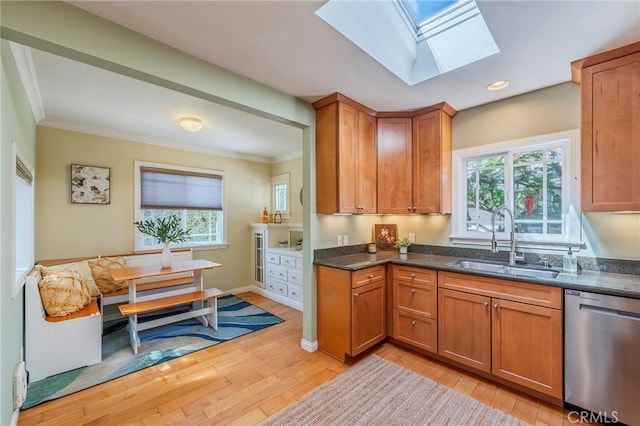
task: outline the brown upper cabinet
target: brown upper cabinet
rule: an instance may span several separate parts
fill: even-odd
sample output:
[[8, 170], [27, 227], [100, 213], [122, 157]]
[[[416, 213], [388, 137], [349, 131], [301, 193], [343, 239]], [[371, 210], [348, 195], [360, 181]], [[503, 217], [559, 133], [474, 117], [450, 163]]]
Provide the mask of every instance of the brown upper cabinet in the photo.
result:
[[378, 137], [378, 176], [378, 213], [396, 214], [409, 213], [451, 213], [451, 191], [452, 175], [451, 152], [451, 119], [457, 112], [445, 102], [413, 112], [387, 113], [378, 113], [377, 123]]
[[376, 129], [375, 112], [340, 94], [335, 93], [312, 104], [316, 110], [316, 211], [323, 214], [344, 213], [376, 213], [377, 204], [376, 169]]
[[571, 64], [573, 81], [581, 85], [582, 100], [581, 115], [581, 203], [583, 211], [640, 211], [640, 41], [627, 46], [576, 61]]

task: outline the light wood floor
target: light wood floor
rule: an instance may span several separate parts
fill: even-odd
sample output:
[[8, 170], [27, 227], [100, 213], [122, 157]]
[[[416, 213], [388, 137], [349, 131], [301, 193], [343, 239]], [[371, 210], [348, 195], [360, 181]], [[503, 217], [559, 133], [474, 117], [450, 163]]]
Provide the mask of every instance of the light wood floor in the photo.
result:
[[[268, 328], [114, 380], [57, 400], [45, 403], [20, 413], [18, 425], [22, 426], [39, 424], [56, 425], [144, 425], [249, 425], [258, 424], [290, 405], [311, 391], [348, 369], [350, 365], [341, 363], [319, 352], [309, 353], [300, 348], [302, 329], [302, 314], [297, 311], [253, 293], [243, 293], [238, 296], [283, 318], [285, 322]], [[531, 424], [540, 425], [571, 425], [566, 411], [520, 393], [386, 342], [375, 349], [374, 353], [487, 404], [507, 412]]]

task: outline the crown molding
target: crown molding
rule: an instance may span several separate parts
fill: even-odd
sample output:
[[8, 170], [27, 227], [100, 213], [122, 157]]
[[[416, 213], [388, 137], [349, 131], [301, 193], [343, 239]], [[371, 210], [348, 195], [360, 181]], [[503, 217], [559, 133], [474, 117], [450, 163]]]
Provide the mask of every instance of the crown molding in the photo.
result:
[[32, 56], [30, 48], [10, 41], [9, 44], [20, 78], [31, 108], [36, 124], [43, 120], [45, 116], [44, 108]]

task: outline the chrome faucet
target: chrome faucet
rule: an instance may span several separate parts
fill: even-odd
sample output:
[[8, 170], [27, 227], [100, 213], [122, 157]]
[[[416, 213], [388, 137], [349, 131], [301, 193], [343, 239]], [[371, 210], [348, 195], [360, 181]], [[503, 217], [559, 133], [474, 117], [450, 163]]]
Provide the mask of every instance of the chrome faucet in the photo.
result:
[[508, 212], [511, 220], [510, 244], [509, 262], [509, 266], [513, 266], [516, 264], [516, 260], [522, 260], [525, 258], [522, 256], [517, 256], [516, 253], [515, 235], [514, 228], [514, 216], [513, 212], [510, 208], [505, 205], [501, 205], [495, 209], [492, 214], [491, 221], [492, 234], [491, 241], [491, 253], [498, 253], [498, 242], [495, 235], [495, 218], [498, 212], [501, 210]]

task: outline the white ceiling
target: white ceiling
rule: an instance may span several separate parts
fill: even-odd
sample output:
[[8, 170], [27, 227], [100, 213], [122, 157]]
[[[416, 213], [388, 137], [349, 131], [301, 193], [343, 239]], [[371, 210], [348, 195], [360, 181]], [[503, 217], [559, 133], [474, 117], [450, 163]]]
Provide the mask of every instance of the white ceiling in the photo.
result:
[[[478, 5], [501, 53], [412, 86], [407, 85], [314, 14], [324, 1], [73, 1], [69, 3], [207, 61], [311, 102], [337, 91], [377, 111], [411, 110], [445, 101], [460, 110], [569, 81], [571, 61], [640, 40], [640, 0], [562, 1], [479, 1]], [[194, 147], [198, 150], [271, 161], [301, 152], [301, 130], [65, 59], [33, 50], [34, 66], [45, 116], [43, 124], [155, 143]], [[179, 115], [195, 115], [203, 118], [204, 130], [195, 134], [187, 134], [176, 125]], [[512, 85], [502, 91], [490, 92], [484, 87], [491, 81], [509, 79]]]

